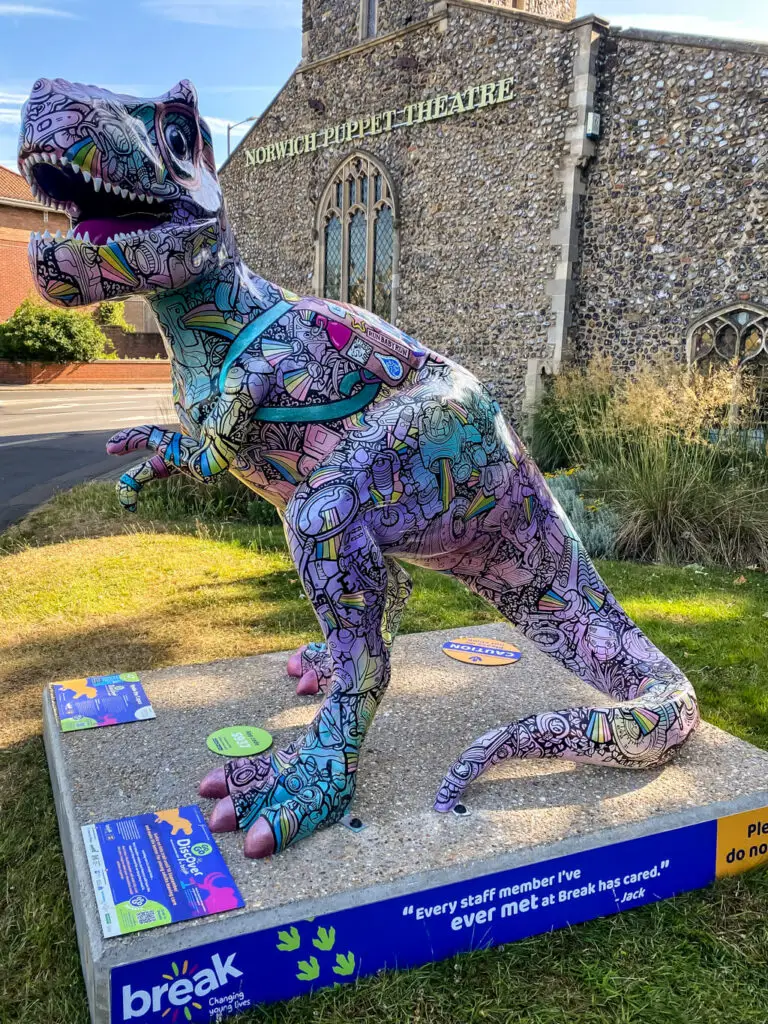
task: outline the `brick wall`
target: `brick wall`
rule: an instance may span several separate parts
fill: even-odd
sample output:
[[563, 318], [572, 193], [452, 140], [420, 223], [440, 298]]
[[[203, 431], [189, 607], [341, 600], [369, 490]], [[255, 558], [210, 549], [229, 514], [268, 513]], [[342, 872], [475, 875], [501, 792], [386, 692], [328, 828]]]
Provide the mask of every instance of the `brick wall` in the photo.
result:
[[0, 228], [12, 228], [28, 232], [49, 230], [53, 235], [59, 230], [65, 233], [70, 229], [70, 221], [66, 214], [46, 211], [41, 209], [5, 205], [0, 198]]
[[32, 362], [25, 363], [0, 360], [0, 385], [12, 385], [52, 383], [61, 384], [161, 384], [170, 383], [170, 365], [168, 361], [156, 359], [138, 360], [102, 360], [89, 363], [67, 363], [63, 364]]
[[[0, 321], [7, 320], [25, 297], [36, 292], [30, 271], [27, 258], [27, 245], [28, 233], [6, 229], [0, 229]], [[24, 235], [24, 241], [17, 236]]]
[[27, 253], [30, 232], [49, 230], [52, 234], [59, 230], [67, 232], [71, 223], [66, 215], [52, 212], [45, 221], [45, 211], [29, 208], [9, 206], [0, 203], [0, 322], [8, 319], [24, 298], [36, 293], [32, 276], [29, 269]]

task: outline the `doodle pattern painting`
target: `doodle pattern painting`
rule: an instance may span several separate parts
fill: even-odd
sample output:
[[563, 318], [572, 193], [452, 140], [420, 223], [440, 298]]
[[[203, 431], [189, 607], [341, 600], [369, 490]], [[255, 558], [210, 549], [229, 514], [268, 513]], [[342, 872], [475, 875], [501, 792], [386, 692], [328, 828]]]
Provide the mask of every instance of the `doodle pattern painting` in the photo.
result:
[[201, 795], [220, 797], [211, 817], [212, 829], [247, 828], [246, 855], [265, 857], [345, 815], [354, 794], [360, 748], [389, 682], [391, 647], [412, 585], [398, 559], [451, 574], [490, 601], [538, 647], [619, 703], [546, 711], [492, 730], [469, 744], [448, 770], [437, 792], [435, 808], [448, 812], [478, 775], [503, 758], [553, 758], [631, 768], [659, 766], [689, 737], [699, 719], [692, 685], [631, 621], [604, 584], [539, 472], [488, 392], [473, 375], [363, 309], [293, 294], [250, 271], [240, 259], [221, 199], [209, 131], [198, 114], [194, 88], [185, 81], [157, 100], [137, 99], [59, 80], [39, 80], [24, 109], [19, 165], [40, 202], [68, 211], [75, 226], [67, 237], [33, 236], [29, 258], [38, 289], [51, 302], [70, 307], [137, 294], [147, 295], [166, 337], [181, 433], [151, 425], [123, 430], [109, 441], [110, 453], [141, 452], [141, 460], [119, 481], [120, 502], [134, 510], [141, 490], [150, 480], [181, 472], [203, 481], [228, 470], [280, 510], [292, 556], [325, 639], [299, 651], [288, 661], [301, 693], [324, 693], [312, 725], [287, 749], [231, 762], [202, 781]]

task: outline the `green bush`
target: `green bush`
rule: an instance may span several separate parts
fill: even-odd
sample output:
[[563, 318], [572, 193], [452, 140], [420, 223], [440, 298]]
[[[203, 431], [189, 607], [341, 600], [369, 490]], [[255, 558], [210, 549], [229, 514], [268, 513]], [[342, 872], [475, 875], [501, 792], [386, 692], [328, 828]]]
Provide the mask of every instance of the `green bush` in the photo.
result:
[[576, 472], [557, 473], [547, 481], [553, 494], [566, 514], [585, 548], [592, 558], [614, 558], [617, 553], [617, 535], [619, 527], [619, 519], [615, 512], [602, 501], [585, 499], [583, 491], [594, 489], [594, 482], [587, 470]]
[[112, 344], [88, 312], [60, 309], [28, 298], [21, 303], [9, 320], [0, 324], [0, 358], [15, 361], [36, 361], [51, 362], [90, 361], [115, 355]]
[[125, 318], [125, 303], [121, 301], [111, 301], [99, 303], [94, 312], [93, 317], [96, 323], [102, 326], [108, 326], [120, 328], [123, 332], [131, 334], [136, 332], [136, 327], [127, 322]]
[[707, 373], [672, 365], [647, 366], [631, 378], [613, 373], [607, 363], [598, 363], [582, 371], [564, 373], [555, 379], [547, 396], [543, 415], [535, 421], [540, 432], [537, 449], [571, 465], [585, 465], [589, 471], [578, 483], [590, 503], [603, 502], [616, 519], [615, 551], [625, 557], [678, 564], [707, 563], [739, 568], [752, 565], [768, 570], [768, 457], [754, 393], [736, 367], [725, 365]]

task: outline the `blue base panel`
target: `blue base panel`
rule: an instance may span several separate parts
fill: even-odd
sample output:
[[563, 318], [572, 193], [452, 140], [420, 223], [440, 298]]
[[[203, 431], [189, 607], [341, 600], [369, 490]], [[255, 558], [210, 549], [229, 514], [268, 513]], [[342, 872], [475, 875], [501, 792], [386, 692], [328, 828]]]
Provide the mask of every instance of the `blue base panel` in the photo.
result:
[[111, 969], [111, 1024], [139, 1021], [145, 1024], [222, 1021], [256, 1005], [285, 999], [389, 969], [414, 967], [461, 953], [510, 942], [640, 906], [708, 885], [718, 873], [718, 820], [711, 820], [516, 868], [485, 875], [264, 930]]

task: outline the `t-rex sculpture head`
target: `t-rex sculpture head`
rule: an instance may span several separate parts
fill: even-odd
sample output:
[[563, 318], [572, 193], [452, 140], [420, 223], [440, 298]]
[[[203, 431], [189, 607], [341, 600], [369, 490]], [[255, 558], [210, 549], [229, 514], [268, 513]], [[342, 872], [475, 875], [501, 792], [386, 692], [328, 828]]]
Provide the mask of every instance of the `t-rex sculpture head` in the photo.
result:
[[234, 243], [226, 222], [209, 129], [199, 115], [194, 87], [185, 80], [154, 101], [119, 95], [97, 87], [41, 78], [36, 82], [23, 110], [18, 163], [36, 198], [46, 205], [69, 213], [74, 229], [66, 236], [37, 235], [30, 240], [29, 258], [36, 285], [46, 300], [69, 307], [136, 294], [181, 287], [233, 252]]

